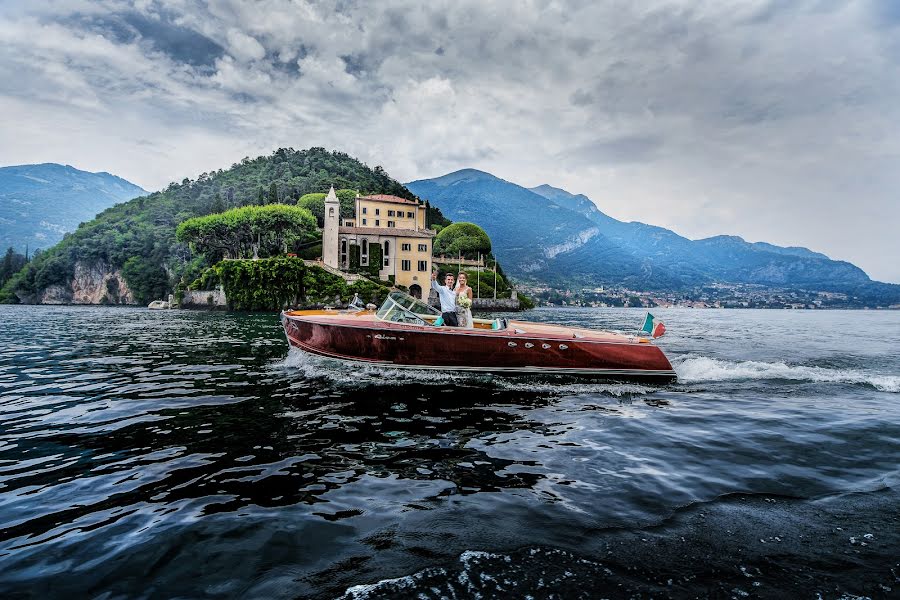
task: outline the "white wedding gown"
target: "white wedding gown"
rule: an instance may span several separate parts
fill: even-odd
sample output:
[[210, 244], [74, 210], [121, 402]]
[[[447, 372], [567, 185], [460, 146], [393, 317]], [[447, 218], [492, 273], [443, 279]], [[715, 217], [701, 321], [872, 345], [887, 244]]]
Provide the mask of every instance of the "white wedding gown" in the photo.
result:
[[457, 305], [457, 310], [456, 310], [460, 328], [470, 329], [474, 329], [474, 324], [471, 309], [467, 308], [463, 308]]

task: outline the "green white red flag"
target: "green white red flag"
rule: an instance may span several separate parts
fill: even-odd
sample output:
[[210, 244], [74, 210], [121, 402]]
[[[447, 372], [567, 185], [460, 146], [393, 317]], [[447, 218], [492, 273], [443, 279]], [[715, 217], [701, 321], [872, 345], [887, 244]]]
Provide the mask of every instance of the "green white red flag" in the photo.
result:
[[660, 320], [656, 319], [653, 315], [648, 312], [640, 330], [653, 338], [661, 337], [665, 333], [666, 329], [664, 323]]

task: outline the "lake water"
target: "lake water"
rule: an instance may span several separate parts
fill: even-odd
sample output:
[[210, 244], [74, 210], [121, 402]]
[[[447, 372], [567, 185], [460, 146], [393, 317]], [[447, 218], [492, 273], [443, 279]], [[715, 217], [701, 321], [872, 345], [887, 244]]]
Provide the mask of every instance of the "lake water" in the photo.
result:
[[[679, 382], [665, 387], [353, 369], [288, 350], [276, 316], [111, 308], [0, 306], [0, 597], [206, 598], [387, 597], [784, 597], [898, 597], [900, 581], [900, 312], [726, 311], [659, 310], [669, 332], [659, 342], [679, 372]], [[635, 329], [644, 313], [621, 309], [540, 309], [526, 314], [528, 319], [601, 328]]]

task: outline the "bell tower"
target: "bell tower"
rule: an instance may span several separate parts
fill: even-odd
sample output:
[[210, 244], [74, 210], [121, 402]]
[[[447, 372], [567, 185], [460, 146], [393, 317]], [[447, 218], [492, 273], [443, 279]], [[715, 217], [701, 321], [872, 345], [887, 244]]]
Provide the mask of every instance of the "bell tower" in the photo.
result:
[[324, 201], [325, 212], [322, 242], [323, 262], [328, 266], [336, 269], [339, 268], [339, 237], [340, 215], [340, 203], [332, 185]]

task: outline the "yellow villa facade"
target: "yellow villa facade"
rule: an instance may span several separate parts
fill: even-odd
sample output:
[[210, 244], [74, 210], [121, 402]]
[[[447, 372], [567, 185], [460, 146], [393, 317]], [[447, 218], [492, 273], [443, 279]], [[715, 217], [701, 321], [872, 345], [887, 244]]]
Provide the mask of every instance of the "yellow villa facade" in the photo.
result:
[[379, 277], [383, 280], [393, 280], [395, 284], [409, 289], [411, 295], [421, 298], [427, 297], [431, 274], [434, 231], [425, 227], [426, 207], [414, 201], [390, 195], [356, 196], [355, 218], [340, 219], [340, 202], [331, 188], [325, 201], [325, 219], [323, 231], [323, 260], [327, 266], [343, 270], [350, 269], [351, 246], [358, 245], [360, 267], [367, 267], [374, 258], [373, 245], [380, 246], [380, 262]]

